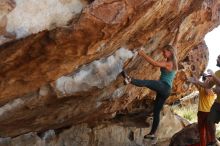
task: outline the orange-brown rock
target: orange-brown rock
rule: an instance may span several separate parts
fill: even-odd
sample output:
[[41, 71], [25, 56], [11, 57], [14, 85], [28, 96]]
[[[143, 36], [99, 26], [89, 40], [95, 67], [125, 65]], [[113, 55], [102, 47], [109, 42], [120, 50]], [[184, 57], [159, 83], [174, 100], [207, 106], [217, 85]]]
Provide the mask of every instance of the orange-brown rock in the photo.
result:
[[220, 2], [216, 0], [190, 0], [186, 2], [173, 0], [153, 0], [149, 1], [139, 0], [95, 0], [87, 5], [68, 27], [61, 27], [51, 30], [45, 30], [22, 39], [7, 43], [0, 46], [0, 118], [0, 137], [14, 136], [33, 131], [41, 132], [50, 129], [54, 129], [64, 127], [68, 125], [90, 122], [110, 118], [116, 112], [127, 108], [128, 105], [137, 100], [147, 97], [152, 98], [154, 94], [145, 88], [140, 88], [129, 85], [124, 85], [120, 72], [124, 67], [132, 77], [144, 79], [158, 79], [159, 75], [159, 69], [154, 68], [140, 57], [134, 55], [133, 51], [142, 46], [145, 46], [145, 51], [149, 54], [156, 60], [161, 60], [162, 56], [159, 49], [167, 44], [172, 44], [177, 50], [180, 70], [178, 72], [174, 84], [174, 88], [170, 103], [181, 97], [188, 87], [185, 81], [186, 77], [194, 74], [197, 76], [203, 71], [207, 63], [207, 49], [203, 42], [204, 35], [219, 24], [219, 7]]

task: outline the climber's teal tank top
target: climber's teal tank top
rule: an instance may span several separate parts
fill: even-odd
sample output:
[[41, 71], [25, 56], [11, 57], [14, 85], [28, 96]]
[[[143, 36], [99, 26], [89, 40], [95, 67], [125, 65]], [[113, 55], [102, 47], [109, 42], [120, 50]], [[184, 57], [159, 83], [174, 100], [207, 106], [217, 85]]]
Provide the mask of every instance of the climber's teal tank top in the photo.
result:
[[166, 83], [172, 88], [172, 83], [175, 76], [176, 71], [170, 71], [170, 72], [165, 69], [166, 68], [161, 68], [161, 73], [160, 80]]

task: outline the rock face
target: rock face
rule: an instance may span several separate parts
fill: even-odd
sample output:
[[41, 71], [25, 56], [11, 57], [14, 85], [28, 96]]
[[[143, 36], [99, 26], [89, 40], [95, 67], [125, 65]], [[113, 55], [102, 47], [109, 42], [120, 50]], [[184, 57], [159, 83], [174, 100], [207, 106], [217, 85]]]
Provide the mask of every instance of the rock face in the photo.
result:
[[83, 1], [79, 0], [57, 0], [53, 1], [41, 0], [37, 2], [33, 0], [28, 1], [20, 0], [2, 0], [0, 6], [0, 36], [1, 34], [0, 40], [0, 44], [2, 44], [16, 38], [23, 38], [31, 34], [39, 32], [45, 30], [50, 30], [56, 27], [62, 27], [68, 24], [68, 22], [81, 12], [83, 8], [87, 4]]
[[[153, 99], [155, 93], [145, 88], [139, 88], [132, 85], [124, 85], [120, 72], [124, 69], [133, 77], [143, 79], [159, 79], [159, 69], [154, 68], [140, 57], [134, 54], [140, 46], [145, 46], [145, 52], [152, 56], [155, 60], [161, 61], [162, 56], [160, 48], [171, 43], [177, 50], [180, 69], [175, 78], [172, 95], [167, 102], [171, 103], [183, 96], [190, 87], [185, 81], [187, 76], [198, 75], [205, 69], [208, 59], [208, 51], [203, 39], [205, 34], [219, 24], [219, 10], [220, 2], [216, 0], [191, 0], [187, 1], [165, 0], [97, 0], [93, 1], [71, 0], [58, 0], [51, 2], [44, 0], [39, 0], [37, 4], [33, 1], [11, 0], [4, 0], [0, 5], [1, 10], [0, 21], [0, 63], [0, 136], [4, 137], [17, 136], [26, 133], [35, 131], [40, 133], [49, 129], [56, 129], [73, 125], [111, 119], [120, 111], [132, 110], [132, 105], [145, 98]], [[153, 103], [146, 108], [152, 109]], [[20, 21], [18, 16], [23, 16]]]
[[[61, 129], [54, 130], [50, 130], [40, 133], [33, 132], [29, 133], [13, 138], [4, 138], [0, 139], [0, 145], [9, 146], [17, 145], [21, 146], [25, 145], [46, 146], [63, 146], [61, 145], [70, 146], [144, 146], [151, 146], [152, 140], [147, 140], [143, 141], [143, 136], [150, 130], [148, 125], [143, 121], [145, 117], [140, 114], [139, 115], [135, 114], [130, 114], [129, 116], [119, 117], [115, 118], [111, 121], [99, 123], [99, 125], [93, 126], [86, 124], [82, 124], [70, 127], [66, 127]], [[169, 140], [167, 143], [167, 138], [173, 135], [178, 131], [184, 127], [181, 122], [176, 116], [172, 116], [171, 112], [169, 108], [166, 108], [166, 110], [162, 116], [161, 125], [162, 127], [158, 133], [159, 140], [157, 146], [165, 146], [169, 145]], [[171, 120], [172, 122], [172, 129], [168, 130], [163, 127]], [[123, 118], [123, 122], [119, 120]]]

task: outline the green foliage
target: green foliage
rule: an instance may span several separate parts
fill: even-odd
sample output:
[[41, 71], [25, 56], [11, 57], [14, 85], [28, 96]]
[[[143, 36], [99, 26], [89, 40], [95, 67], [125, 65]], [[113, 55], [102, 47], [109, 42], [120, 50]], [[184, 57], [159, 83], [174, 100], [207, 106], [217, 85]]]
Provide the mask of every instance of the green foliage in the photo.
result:
[[219, 138], [220, 138], [220, 129], [219, 131], [217, 126], [216, 133], [216, 137]]
[[175, 113], [184, 118], [190, 121], [191, 123], [196, 122], [197, 122], [197, 116], [198, 106], [195, 104], [193, 104], [189, 106], [180, 107], [176, 107], [173, 109]]
[[217, 124], [216, 125], [216, 136], [220, 141], [220, 123], [219, 123]]

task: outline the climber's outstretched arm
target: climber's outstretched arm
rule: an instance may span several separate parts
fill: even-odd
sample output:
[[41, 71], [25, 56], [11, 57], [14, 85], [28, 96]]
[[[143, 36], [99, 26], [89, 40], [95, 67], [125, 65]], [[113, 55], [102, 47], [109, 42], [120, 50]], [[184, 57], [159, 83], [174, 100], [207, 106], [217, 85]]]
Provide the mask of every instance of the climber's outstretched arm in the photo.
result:
[[165, 68], [170, 71], [171, 69], [172, 71], [172, 63], [171, 63], [164, 61], [159, 61], [161, 62], [157, 61], [156, 61], [149, 56], [147, 55], [146, 54], [143, 50], [139, 50], [141, 51], [138, 51], [138, 54], [141, 56], [152, 65], [156, 67], [160, 67]]

